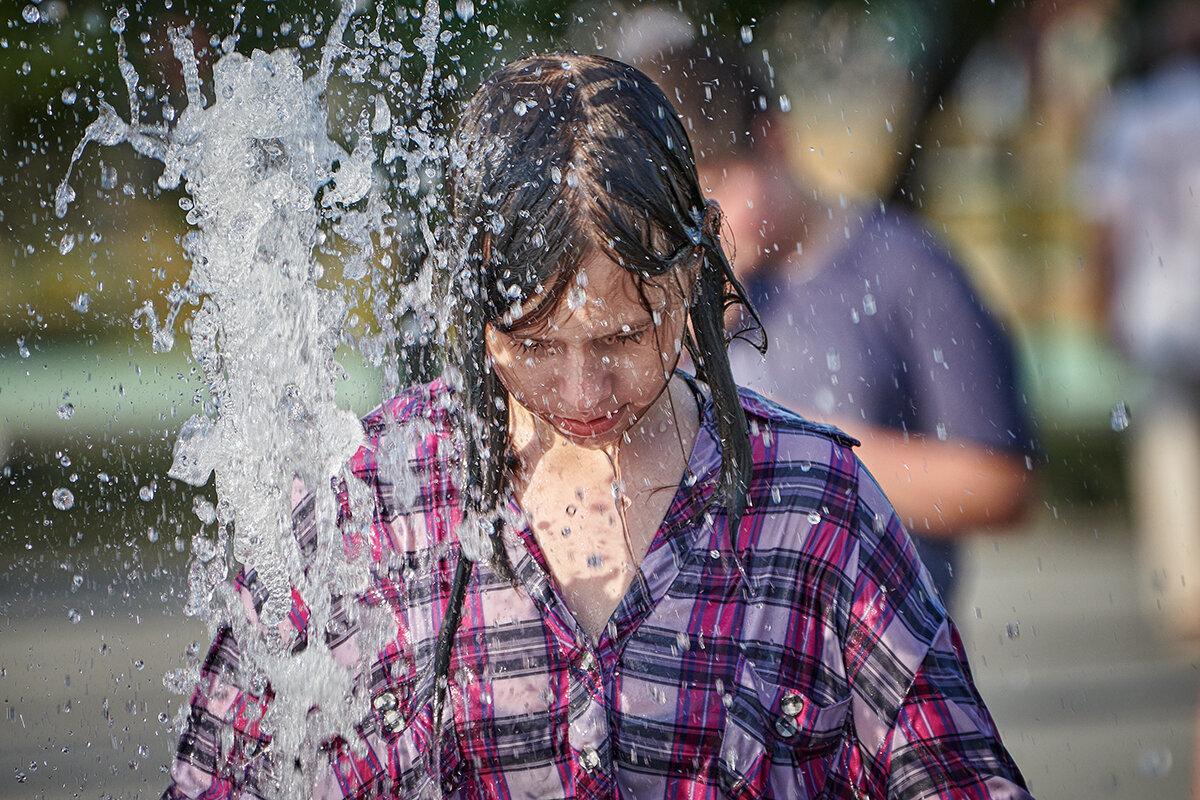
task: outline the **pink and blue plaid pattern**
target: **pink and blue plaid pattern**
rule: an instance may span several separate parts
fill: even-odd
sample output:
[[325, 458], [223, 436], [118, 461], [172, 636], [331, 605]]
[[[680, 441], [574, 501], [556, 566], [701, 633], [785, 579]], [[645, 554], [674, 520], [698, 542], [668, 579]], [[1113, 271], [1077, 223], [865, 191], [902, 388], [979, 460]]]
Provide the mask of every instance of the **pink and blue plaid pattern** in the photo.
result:
[[[732, 536], [714, 492], [720, 457], [711, 403], [702, 401], [702, 425], [685, 477], [629, 591], [598, 642], [590, 641], [568, 612], [530, 530], [517, 523], [505, 536], [516, 579], [508, 583], [482, 564], [472, 578], [452, 659], [446, 718], [440, 737], [433, 736], [430, 664], [455, 564], [459, 513], [446, 390], [437, 383], [401, 394], [364, 420], [369, 441], [351, 461], [355, 471], [375, 492], [369, 530], [377, 580], [360, 602], [389, 605], [395, 612], [399, 634], [378, 656], [369, 680], [375, 714], [360, 727], [361, 748], [330, 742], [327, 773], [313, 776], [315, 797], [436, 797], [469, 798], [1028, 798], [1022, 779], [971, 680], [959, 638], [896, 516], [841, 434], [806, 421], [748, 392], [742, 398], [751, 427], [755, 463], [746, 518]], [[273, 756], [257, 721], [271, 694], [258, 697], [227, 682], [240, 652], [227, 629], [212, 647], [165, 797], [258, 797]], [[312, 537], [311, 499], [297, 506], [297, 535]], [[412, 472], [404, 481], [380, 473], [399, 451]], [[298, 647], [305, 641], [306, 609], [297, 596], [293, 616]], [[252, 574], [241, 580], [250, 615], [260, 601]], [[342, 498], [343, 530], [363, 530]], [[353, 634], [341, 634], [334, 650], [353, 645]], [[440, 759], [428, 757], [434, 741], [440, 741]]]

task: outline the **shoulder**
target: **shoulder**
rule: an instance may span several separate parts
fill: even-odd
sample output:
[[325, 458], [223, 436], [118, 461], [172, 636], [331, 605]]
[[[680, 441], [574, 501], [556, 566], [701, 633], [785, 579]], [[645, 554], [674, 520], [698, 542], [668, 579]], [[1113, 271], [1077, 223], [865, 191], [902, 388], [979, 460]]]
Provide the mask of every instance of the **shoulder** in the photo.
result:
[[750, 434], [753, 465], [749, 490], [750, 503], [762, 516], [778, 519], [799, 516], [801, 521], [815, 514], [831, 520], [848, 529], [853, 527], [854, 508], [857, 504], [861, 474], [860, 464], [853, 450], [860, 442], [834, 427], [812, 421], [749, 390], [741, 389], [741, 398]]
[[823, 424], [809, 420], [797, 413], [768, 399], [748, 388], [739, 387], [740, 400], [753, 436], [756, 428], [768, 427], [787, 437], [803, 440], [826, 441], [835, 445], [848, 448], [858, 446], [860, 442], [834, 426]]
[[453, 393], [441, 379], [429, 383], [412, 386], [382, 404], [362, 419], [365, 441], [351, 459], [351, 467], [359, 477], [375, 479], [379, 469], [385, 466], [395, 467], [407, 463], [410, 469], [427, 470], [431, 464], [452, 458], [453, 406]]
[[427, 424], [435, 428], [449, 429], [453, 394], [441, 378], [428, 383], [411, 386], [378, 407], [363, 418], [362, 422], [368, 441], [377, 441], [386, 429], [396, 424], [407, 425]]

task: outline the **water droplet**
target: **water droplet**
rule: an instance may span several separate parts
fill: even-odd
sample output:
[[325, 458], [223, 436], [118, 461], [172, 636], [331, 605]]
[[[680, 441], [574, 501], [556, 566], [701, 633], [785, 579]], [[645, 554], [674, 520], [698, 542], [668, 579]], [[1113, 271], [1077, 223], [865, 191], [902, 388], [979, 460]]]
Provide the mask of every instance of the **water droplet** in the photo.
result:
[[935, 426], [936, 434], [937, 438], [941, 441], [945, 441], [948, 435], [946, 426], [944, 422], [937, 422]]
[[[67, 420], [71, 419], [75, 411], [73, 404], [65, 394], [57, 410], [57, 415], [60, 419]], [[64, 466], [70, 465], [70, 460], [68, 458]]]
[[513, 110], [516, 115], [522, 117], [526, 115], [528, 108], [524, 101], [519, 100], [513, 105]]
[[790, 99], [787, 94], [781, 94], [779, 97], [779, 101], [780, 111], [785, 114], [790, 112], [791, 108], [791, 104]]
[[142, 671], [145, 665], [142, 659], [135, 660], [133, 665], [137, 671]]
[[1110, 422], [1112, 430], [1116, 432], [1120, 432], [1124, 431], [1129, 427], [1131, 420], [1130, 410], [1125, 402], [1121, 401], [1112, 407]]
[[1020, 637], [1020, 631], [1019, 622], [1015, 621], [1009, 621], [1004, 628], [1007, 639], [1014, 640]]
[[577, 512], [577, 507], [573, 504], [566, 506], [565, 513], [569, 516], [575, 516]]
[[142, 501], [149, 502], [155, 497], [155, 486], [152, 482], [151, 484], [145, 485], [139, 488], [139, 497]]
[[69, 254], [74, 249], [76, 241], [74, 235], [67, 233], [61, 237], [58, 247], [60, 254], [65, 255]]
[[1170, 773], [1173, 763], [1172, 751], [1166, 747], [1155, 747], [1151, 746], [1142, 750], [1138, 758], [1138, 767], [1142, 775], [1153, 778], [1161, 778]]
[[876, 300], [870, 292], [864, 295], [862, 303], [863, 309], [863, 313], [867, 316], [873, 316], [877, 311], [877, 305]]
[[[119, 173], [115, 166], [104, 164], [101, 166], [100, 179], [101, 188], [107, 191], [110, 191], [116, 188], [119, 182]], [[95, 238], [98, 234], [94, 232], [92, 240], [96, 244], [99, 240]]]
[[124, 32], [126, 27], [125, 22], [129, 15], [128, 9], [122, 8], [118, 9], [116, 16], [110, 21], [110, 29], [115, 33], [119, 34]]
[[489, 24], [485, 30], [487, 37], [492, 38], [498, 35], [499, 31], [497, 27], [493, 24]]
[[569, 537], [571, 534], [571, 528], [568, 526], [566, 526], [561, 529], [560, 533], [562, 537]]
[[58, 488], [53, 491], [52, 498], [53, 504], [57, 509], [65, 511], [71, 509], [74, 504], [74, 496], [72, 492], [65, 488]]
[[584, 306], [586, 302], [586, 293], [580, 286], [574, 286], [568, 291], [567, 298], [567, 304], [569, 309], [573, 310], [578, 309]]
[[152, 526], [147, 529], [147, 536], [148, 540], [152, 543], [157, 542], [159, 538], [158, 530]]
[[551, 179], [555, 184], [559, 184], [562, 180], [562, 174], [561, 169], [557, 166], [552, 166], [550, 172]]
[[746, 25], [741, 27], [740, 32], [741, 39], [745, 45], [752, 43], [754, 37], [753, 30], [750, 26]]
[[67, 105], [72, 105], [76, 102], [77, 94], [75, 90], [69, 87], [64, 89], [61, 95], [63, 103]]
[[83, 585], [84, 579], [81, 574], [75, 574], [72, 579], [72, 592], [76, 591]]
[[193, 512], [201, 521], [205, 525], [212, 524], [216, 519], [216, 511], [215, 507], [210, 501], [203, 497], [196, 497], [193, 501]]
[[390, 110], [385, 98], [381, 93], [374, 98], [374, 112], [371, 125], [372, 132], [376, 134], [381, 134], [386, 133], [390, 130], [392, 122]]
[[840, 369], [840, 354], [836, 349], [831, 347], [827, 351], [826, 355], [827, 367], [830, 372], [838, 372]]
[[37, 6], [31, 5], [27, 5], [23, 10], [22, 17], [27, 23], [34, 24], [38, 23], [41, 19], [41, 14]]
[[31, 353], [28, 347], [26, 346], [24, 337], [18, 337], [17, 341], [18, 353], [21, 358], [30, 358]]
[[90, 308], [91, 298], [87, 292], [81, 292], [71, 304], [72, 309], [80, 313], [87, 313]]
[[456, 5], [456, 12], [458, 16], [462, 21], [467, 22], [474, 16], [475, 10], [473, 0], [457, 0]]
[[67, 613], [67, 617], [72, 624], [78, 624], [81, 620], [81, 615], [79, 611], [75, 608], [71, 608]]

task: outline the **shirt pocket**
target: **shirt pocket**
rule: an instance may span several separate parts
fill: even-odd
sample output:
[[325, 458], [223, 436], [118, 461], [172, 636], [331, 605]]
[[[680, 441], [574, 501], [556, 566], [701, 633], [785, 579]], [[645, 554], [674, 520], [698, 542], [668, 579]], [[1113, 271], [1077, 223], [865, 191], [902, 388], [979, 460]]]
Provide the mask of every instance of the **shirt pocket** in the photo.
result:
[[726, 698], [726, 721], [719, 752], [719, 771], [721, 786], [728, 797], [738, 800], [757, 800], [769, 798], [812, 800], [821, 797], [832, 765], [848, 739], [850, 693], [829, 703], [798, 687], [777, 683], [764, 677], [749, 659], [741, 657], [738, 664], [736, 681]]

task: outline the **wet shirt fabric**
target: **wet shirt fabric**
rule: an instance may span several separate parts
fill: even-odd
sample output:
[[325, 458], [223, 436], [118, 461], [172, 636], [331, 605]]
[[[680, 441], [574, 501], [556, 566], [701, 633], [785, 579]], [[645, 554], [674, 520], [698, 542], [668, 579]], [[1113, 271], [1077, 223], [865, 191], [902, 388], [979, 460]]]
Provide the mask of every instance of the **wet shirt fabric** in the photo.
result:
[[[754, 465], [747, 516], [733, 533], [715, 496], [720, 456], [712, 403], [701, 391], [701, 425], [688, 470], [626, 596], [597, 642], [588, 639], [565, 604], [536, 542], [515, 507], [506, 545], [516, 576], [510, 583], [480, 564], [470, 584], [450, 666], [447, 709], [440, 736], [433, 736], [430, 664], [459, 548], [453, 534], [460, 517], [445, 389], [437, 384], [408, 391], [366, 419], [368, 442], [352, 460], [354, 471], [374, 492], [373, 519], [353, 519], [343, 492], [342, 530], [367, 530], [376, 568], [374, 585], [361, 601], [393, 608], [399, 633], [379, 654], [369, 678], [373, 715], [360, 727], [361, 747], [331, 742], [313, 794], [325, 797], [582, 798], [1027, 798], [1022, 780], [972, 682], [959, 638], [890, 505], [851, 451], [852, 441], [746, 392], [742, 396], [752, 435]], [[210, 652], [165, 797], [256, 797], [270, 776], [270, 746], [259, 725], [271, 691], [254, 694], [229, 682], [240, 650], [227, 629]], [[407, 454], [408, 477], [398, 481], [381, 473], [395, 447]], [[304, 522], [312, 501], [300, 503], [300, 536], [314, 527]], [[242, 582], [253, 614], [255, 588], [252, 576]], [[297, 597], [294, 624], [304, 630], [304, 607]], [[337, 649], [355, 647], [352, 634]]]
[[[1019, 388], [1012, 344], [1001, 326], [980, 301], [964, 273], [945, 248], [915, 217], [901, 210], [850, 210], [838, 235], [843, 239], [804, 263], [785, 262], [756, 272], [746, 286], [765, 328], [768, 346], [766, 359], [745, 343], [735, 341], [729, 350], [735, 380], [772, 399], [823, 420], [861, 420], [869, 424], [945, 440], [965, 440], [1010, 453], [1033, 453], [1025, 402]], [[919, 539], [922, 557], [946, 596], [953, 585], [954, 545], [942, 539]]]

